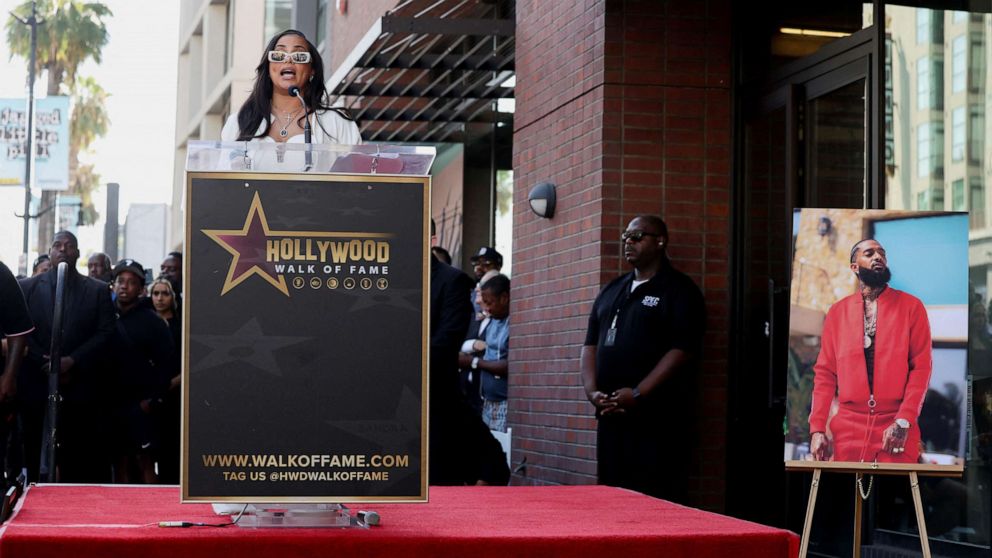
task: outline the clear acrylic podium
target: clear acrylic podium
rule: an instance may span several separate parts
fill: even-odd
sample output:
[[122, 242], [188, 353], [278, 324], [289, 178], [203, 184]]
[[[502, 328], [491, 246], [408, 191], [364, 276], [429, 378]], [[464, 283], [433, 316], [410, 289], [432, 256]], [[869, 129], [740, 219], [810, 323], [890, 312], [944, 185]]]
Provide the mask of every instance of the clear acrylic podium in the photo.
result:
[[239, 171], [285, 173], [332, 173], [357, 174], [428, 175], [436, 153], [436, 148], [420, 146], [383, 146], [376, 144], [367, 144], [354, 146], [329, 144], [307, 145], [300, 143], [277, 143], [265, 141], [242, 142], [190, 141], [187, 146], [186, 171], [226, 172]]
[[[427, 177], [436, 154], [435, 148], [418, 146], [346, 145], [306, 145], [301, 143], [190, 141], [187, 145], [186, 172], [191, 173], [222, 173], [238, 175], [260, 173], [304, 178], [313, 175], [339, 174], [346, 175], [402, 175]], [[354, 527], [367, 528], [370, 523], [366, 511], [352, 516], [339, 498], [324, 501], [319, 497], [290, 497], [286, 502], [267, 496], [253, 501], [251, 495], [217, 498], [214, 505], [215, 513], [238, 515], [237, 525], [245, 527]], [[187, 417], [183, 429], [183, 501], [192, 501], [194, 492], [189, 487], [190, 470], [194, 467], [189, 435], [190, 421]], [[189, 417], [188, 402], [189, 396], [189, 324], [187, 320], [183, 341], [184, 381], [184, 416]], [[426, 479], [419, 496], [407, 501], [426, 501]], [[191, 214], [189, 207], [188, 190], [184, 189], [184, 201], [187, 217]], [[189, 315], [189, 297], [184, 302], [184, 315]], [[388, 496], [381, 500], [404, 501], [401, 497]], [[421, 455], [422, 467], [426, 469], [426, 451]], [[375, 502], [375, 498], [343, 501]], [[187, 230], [187, 250], [191, 250], [189, 232]], [[191, 286], [190, 273], [184, 273]], [[243, 518], [238, 514], [247, 508]]]

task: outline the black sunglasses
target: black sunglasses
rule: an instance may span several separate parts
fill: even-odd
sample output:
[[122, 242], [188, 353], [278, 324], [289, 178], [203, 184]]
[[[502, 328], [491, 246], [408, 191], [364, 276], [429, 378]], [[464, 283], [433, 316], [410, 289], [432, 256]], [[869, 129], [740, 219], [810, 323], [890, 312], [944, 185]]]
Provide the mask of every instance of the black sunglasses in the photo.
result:
[[634, 242], [638, 242], [642, 240], [644, 236], [650, 236], [659, 237], [660, 235], [653, 233], [642, 231], [626, 231], [621, 234], [621, 241], [633, 240]]

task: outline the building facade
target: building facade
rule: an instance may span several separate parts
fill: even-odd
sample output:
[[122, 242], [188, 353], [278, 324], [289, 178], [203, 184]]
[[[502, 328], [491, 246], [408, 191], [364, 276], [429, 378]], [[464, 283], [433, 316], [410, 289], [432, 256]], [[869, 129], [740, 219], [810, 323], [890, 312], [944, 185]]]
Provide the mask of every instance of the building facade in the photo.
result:
[[178, 248], [183, 243], [184, 225], [182, 210], [184, 200], [186, 148], [188, 140], [219, 140], [220, 133], [231, 106], [240, 107], [251, 91], [256, 66], [266, 41], [265, 30], [282, 22], [288, 27], [289, 14], [278, 0], [264, 2], [184, 0], [180, 10], [179, 63], [178, 61], [174, 186], [171, 204], [169, 245]]

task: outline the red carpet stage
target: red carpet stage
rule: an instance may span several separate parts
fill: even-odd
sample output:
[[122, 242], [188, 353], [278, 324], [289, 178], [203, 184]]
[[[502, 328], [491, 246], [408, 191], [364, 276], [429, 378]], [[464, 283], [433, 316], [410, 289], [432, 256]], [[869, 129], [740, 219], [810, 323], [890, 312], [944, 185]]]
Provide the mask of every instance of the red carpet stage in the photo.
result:
[[406, 558], [442, 556], [484, 558], [508, 558], [524, 556], [570, 558], [616, 556], [630, 557], [653, 556], [700, 558], [796, 557], [799, 537], [789, 532], [677, 505], [624, 490], [600, 486], [509, 487], [431, 487], [429, 504], [382, 504], [355, 506], [379, 511], [383, 525], [369, 529], [251, 529], [234, 526], [224, 527], [161, 528], [153, 525], [160, 521], [225, 522], [227, 518], [213, 515], [208, 504], [179, 505], [179, 487], [40, 485], [29, 489], [15, 514], [0, 532], [0, 558], [104, 558], [140, 556], [144, 558], [204, 558], [265, 556], [304, 557], [333, 554], [346, 556]]

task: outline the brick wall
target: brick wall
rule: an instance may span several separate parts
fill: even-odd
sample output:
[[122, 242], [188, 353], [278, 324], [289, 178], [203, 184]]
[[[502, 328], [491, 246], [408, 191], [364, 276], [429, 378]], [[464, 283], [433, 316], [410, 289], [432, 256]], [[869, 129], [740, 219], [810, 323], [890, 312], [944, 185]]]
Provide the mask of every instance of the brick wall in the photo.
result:
[[[701, 2], [599, 1], [548, 4], [539, 0], [517, 1], [517, 106], [514, 141], [514, 261], [510, 423], [514, 430], [514, 464], [527, 459], [526, 475], [514, 476], [517, 483], [586, 483], [595, 481], [595, 422], [581, 386], [577, 363], [591, 304], [602, 285], [628, 269], [620, 257], [619, 234], [633, 216], [643, 213], [660, 213], [670, 225], [670, 254], [676, 267], [690, 274], [705, 292], [709, 317], [699, 405], [704, 435], [698, 451], [693, 452], [692, 492], [695, 504], [715, 510], [723, 507], [727, 395], [731, 154], [730, 0]], [[530, 212], [526, 199], [529, 188], [540, 181], [552, 181], [558, 187], [558, 212], [552, 220], [541, 220]]]
[[[603, 177], [605, 5], [594, 1], [589, 8], [577, 2], [517, 1], [516, 62], [517, 76], [514, 145], [514, 269], [511, 310], [513, 325], [510, 360], [511, 408], [515, 464], [527, 458], [526, 476], [516, 476], [515, 483], [595, 483], [595, 425], [576, 372], [578, 352], [584, 338], [587, 312], [600, 287], [603, 205]], [[547, 180], [557, 184], [557, 213], [553, 220], [538, 219], [530, 210], [526, 198], [530, 186]]]

